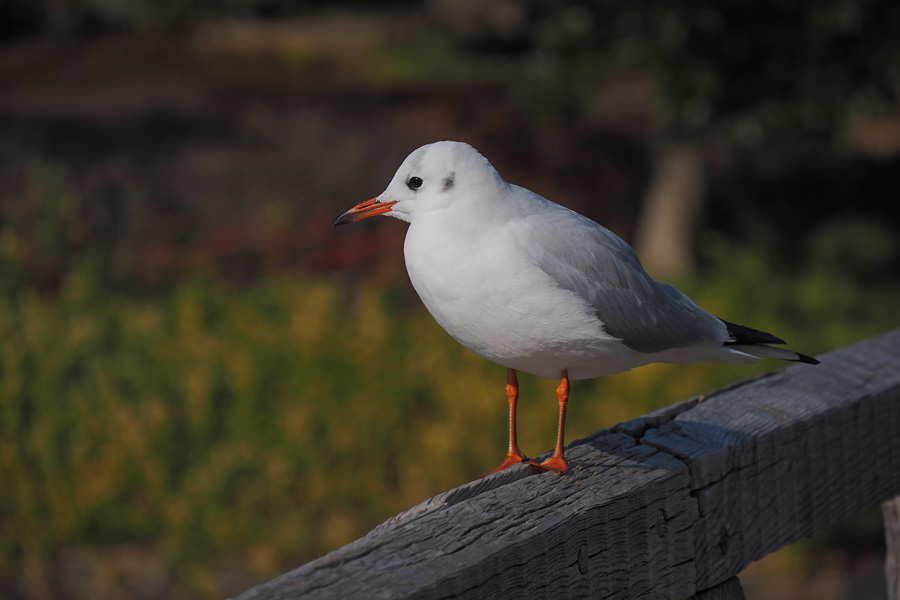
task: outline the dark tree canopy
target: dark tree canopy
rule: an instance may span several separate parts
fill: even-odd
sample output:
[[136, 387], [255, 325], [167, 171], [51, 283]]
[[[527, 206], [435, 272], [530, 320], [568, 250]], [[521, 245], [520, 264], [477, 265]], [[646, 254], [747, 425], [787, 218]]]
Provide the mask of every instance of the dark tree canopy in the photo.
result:
[[556, 110], [579, 111], [589, 86], [612, 73], [633, 70], [649, 71], [661, 93], [663, 114], [678, 128], [689, 131], [720, 123], [732, 126], [739, 137], [790, 130], [831, 136], [849, 117], [874, 111], [883, 104], [897, 100], [900, 75], [900, 4], [886, 0], [839, 0], [817, 3], [774, 0], [763, 2], [694, 3], [659, 0], [626, 4], [609, 0], [551, 2], [537, 21], [531, 60], [537, 70], [556, 73], [554, 84], [568, 91], [557, 96]]

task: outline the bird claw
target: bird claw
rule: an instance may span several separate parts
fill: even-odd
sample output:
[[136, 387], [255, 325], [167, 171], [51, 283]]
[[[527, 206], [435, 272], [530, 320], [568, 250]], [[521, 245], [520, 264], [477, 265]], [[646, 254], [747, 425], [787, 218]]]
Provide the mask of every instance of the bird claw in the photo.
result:
[[540, 463], [533, 460], [529, 460], [528, 463], [534, 468], [540, 472], [545, 472], [552, 471], [559, 475], [563, 475], [569, 472], [567, 464], [564, 458], [556, 456], [552, 456], [548, 459]]
[[521, 463], [530, 462], [530, 459], [517, 449], [509, 451], [505, 460], [498, 468], [493, 471], [493, 474]]

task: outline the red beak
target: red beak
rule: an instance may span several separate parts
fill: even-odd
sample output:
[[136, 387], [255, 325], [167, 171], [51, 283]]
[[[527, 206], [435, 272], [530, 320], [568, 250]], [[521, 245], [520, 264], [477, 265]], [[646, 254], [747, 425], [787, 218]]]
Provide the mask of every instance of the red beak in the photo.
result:
[[333, 227], [354, 222], [370, 217], [390, 212], [392, 207], [398, 201], [381, 202], [377, 202], [377, 198], [372, 198], [351, 208], [339, 216], [333, 223]]

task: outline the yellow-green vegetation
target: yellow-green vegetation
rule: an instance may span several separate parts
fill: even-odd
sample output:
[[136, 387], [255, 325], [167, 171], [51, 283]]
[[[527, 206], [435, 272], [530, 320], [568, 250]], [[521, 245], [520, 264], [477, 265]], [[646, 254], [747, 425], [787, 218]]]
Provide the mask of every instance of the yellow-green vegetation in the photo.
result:
[[[50, 576], [60, 552], [70, 547], [115, 548], [124, 544], [144, 546], [163, 557], [178, 581], [195, 596], [219, 596], [214, 569], [231, 562], [259, 580], [353, 540], [385, 518], [439, 492], [489, 472], [502, 460], [506, 442], [505, 370], [460, 348], [425, 312], [372, 283], [299, 277], [265, 278], [238, 290], [206, 276], [187, 280], [152, 295], [129, 294], [104, 283], [97, 262], [89, 257], [71, 262], [53, 292], [39, 291], [17, 267], [12, 249], [24, 233], [13, 231], [5, 219], [0, 313], [0, 579], [15, 582], [22, 571]], [[710, 241], [707, 268], [680, 286], [703, 306], [724, 318], [775, 332], [801, 352], [818, 353], [897, 326], [898, 287], [866, 287], [824, 265], [799, 276], [780, 274], [754, 252]], [[768, 361], [753, 366], [703, 365], [689, 366], [655, 365], [600, 380], [574, 383], [569, 422], [570, 440], [656, 408], [784, 364]], [[532, 456], [552, 447], [556, 424], [555, 382], [522, 376], [521, 445]], [[25, 233], [39, 245], [39, 227]], [[53, 213], [67, 204], [49, 202]]]

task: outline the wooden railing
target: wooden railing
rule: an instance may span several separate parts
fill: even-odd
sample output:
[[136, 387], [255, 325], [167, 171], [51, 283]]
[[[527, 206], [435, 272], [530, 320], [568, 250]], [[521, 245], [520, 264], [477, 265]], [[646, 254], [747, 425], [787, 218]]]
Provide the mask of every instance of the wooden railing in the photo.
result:
[[725, 388], [599, 432], [567, 446], [570, 475], [538, 474], [525, 464], [448, 491], [386, 521], [364, 537], [240, 595], [239, 600], [303, 598], [654, 598], [744, 598], [736, 575], [753, 560], [884, 501], [888, 538], [887, 578], [892, 600], [900, 600], [900, 499], [885, 502], [900, 495], [900, 330], [821, 356], [822, 366], [795, 366]]

